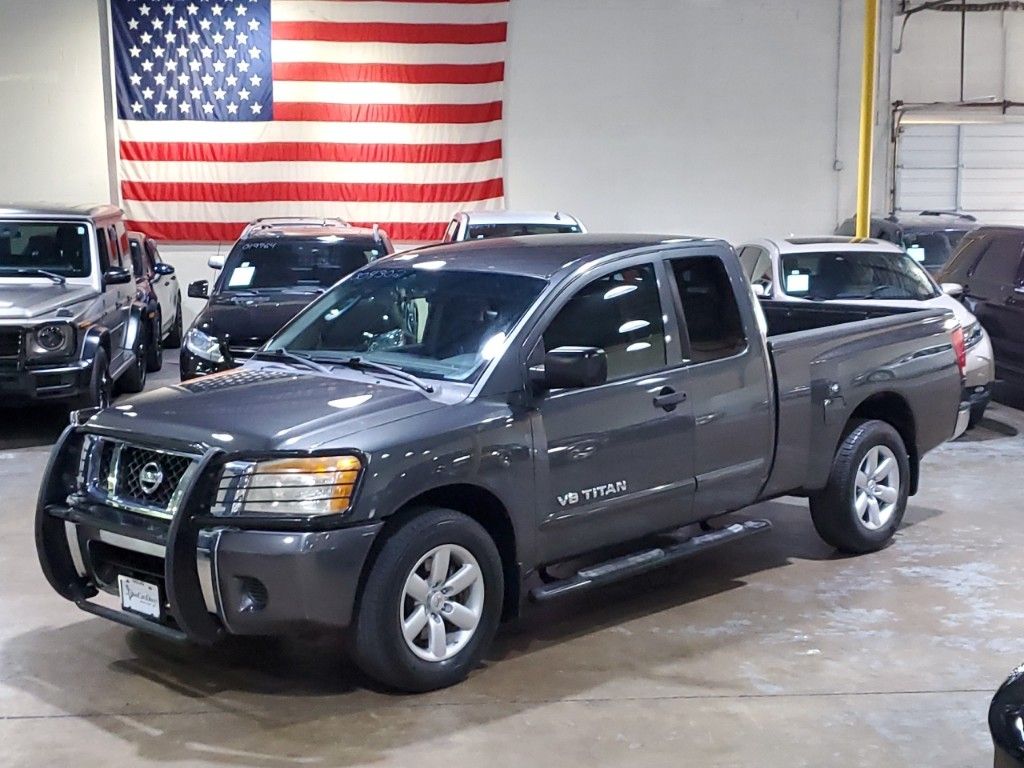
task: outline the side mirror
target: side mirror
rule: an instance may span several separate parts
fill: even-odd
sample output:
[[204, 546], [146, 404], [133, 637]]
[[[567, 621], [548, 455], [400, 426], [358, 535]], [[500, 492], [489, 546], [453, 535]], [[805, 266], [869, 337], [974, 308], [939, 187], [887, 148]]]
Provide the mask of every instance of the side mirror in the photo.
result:
[[154, 271], [156, 275], [167, 276], [175, 274], [175, 268], [171, 265], [165, 262], [157, 262], [154, 266]]
[[961, 298], [964, 292], [963, 284], [955, 283], [943, 282], [940, 287], [943, 293], [952, 297], [957, 298]]
[[110, 285], [126, 284], [132, 282], [133, 278], [132, 273], [127, 269], [119, 267], [111, 267], [104, 274], [104, 284]]
[[547, 352], [544, 358], [543, 369], [531, 368], [531, 378], [538, 383], [550, 389], [579, 388], [598, 386], [607, 382], [607, 360], [604, 350], [594, 347], [563, 346]]
[[209, 257], [208, 262], [208, 266], [213, 269], [218, 270], [222, 269], [224, 265], [225, 261], [225, 257], [221, 254], [217, 254]]
[[752, 284], [752, 289], [755, 297], [762, 298], [769, 297], [771, 290], [770, 284], [760, 283], [761, 282]]
[[199, 280], [193, 282], [188, 285], [187, 292], [188, 297], [204, 299], [208, 298], [209, 292], [209, 284], [207, 280]]

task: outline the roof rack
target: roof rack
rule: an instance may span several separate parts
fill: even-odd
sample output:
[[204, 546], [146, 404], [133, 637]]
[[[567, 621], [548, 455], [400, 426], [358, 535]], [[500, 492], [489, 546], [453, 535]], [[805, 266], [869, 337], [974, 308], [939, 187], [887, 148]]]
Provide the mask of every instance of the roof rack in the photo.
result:
[[977, 220], [975, 216], [968, 214], [959, 213], [955, 211], [925, 210], [919, 214], [923, 216], [951, 216], [968, 221], [976, 222]]
[[345, 227], [349, 226], [348, 222], [336, 217], [266, 217], [256, 219], [247, 224], [239, 237], [244, 237], [258, 231], [287, 226], [318, 226], [322, 227], [337, 226]]

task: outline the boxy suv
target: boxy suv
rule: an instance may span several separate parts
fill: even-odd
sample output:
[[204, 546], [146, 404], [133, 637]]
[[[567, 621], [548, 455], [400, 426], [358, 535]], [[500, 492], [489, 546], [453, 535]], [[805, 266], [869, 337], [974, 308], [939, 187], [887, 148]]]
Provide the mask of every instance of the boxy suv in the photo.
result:
[[967, 235], [949, 261], [937, 277], [946, 292], [960, 297], [963, 302], [977, 317], [992, 339], [997, 377], [1019, 387], [1024, 387], [1024, 335], [1021, 331], [1024, 322], [1024, 226], [983, 226]]
[[146, 380], [146, 338], [143, 306], [137, 298], [122, 211], [111, 205], [88, 207], [0, 207], [0, 402], [14, 404], [46, 400], [70, 403], [73, 407], [108, 406], [116, 383], [123, 392], [141, 392]]
[[[896, 212], [883, 217], [879, 215], [872, 216], [870, 224], [870, 237], [891, 242], [906, 250], [909, 255], [931, 273], [935, 273], [942, 268], [965, 235], [979, 226], [975, 218], [971, 215], [942, 211], [923, 211], [919, 213]], [[835, 230], [837, 235], [853, 236], [855, 232], [855, 217], [850, 217]]]
[[335, 219], [294, 219], [261, 219], [248, 224], [224, 261], [216, 256], [209, 260], [210, 266], [221, 271], [211, 290], [207, 280], [193, 282], [188, 287], [189, 297], [210, 299], [184, 337], [180, 355], [180, 372], [183, 381], [202, 375], [235, 367], [253, 356], [260, 347], [310, 302], [336, 282], [374, 259], [394, 252], [388, 234], [378, 227], [357, 228]]

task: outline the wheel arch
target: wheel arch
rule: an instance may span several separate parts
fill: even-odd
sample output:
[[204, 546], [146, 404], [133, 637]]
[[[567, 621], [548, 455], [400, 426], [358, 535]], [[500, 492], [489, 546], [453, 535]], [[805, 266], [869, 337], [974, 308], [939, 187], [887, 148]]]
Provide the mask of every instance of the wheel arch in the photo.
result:
[[385, 519], [385, 527], [377, 537], [364, 566], [357, 594], [362, 594], [364, 582], [383, 544], [387, 540], [389, 532], [394, 531], [425, 508], [437, 507], [455, 510], [469, 517], [482, 526], [492, 538], [501, 557], [504, 580], [504, 595], [502, 613], [502, 620], [515, 619], [519, 613], [521, 581], [516, 534], [507, 506], [490, 490], [472, 483], [456, 483], [431, 488], [407, 500]]
[[840, 443], [858, 422], [866, 420], [879, 420], [892, 426], [899, 434], [907, 450], [911, 476], [909, 490], [910, 496], [917, 493], [919, 481], [919, 467], [920, 457], [917, 442], [917, 427], [913, 411], [905, 398], [897, 393], [890, 391], [873, 394], [861, 402], [851, 413], [840, 438]]

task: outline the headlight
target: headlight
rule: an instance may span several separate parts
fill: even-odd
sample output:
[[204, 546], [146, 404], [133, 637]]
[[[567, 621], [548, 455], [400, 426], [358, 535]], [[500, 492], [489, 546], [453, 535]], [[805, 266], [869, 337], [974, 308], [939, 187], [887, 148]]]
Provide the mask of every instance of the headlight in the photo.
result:
[[54, 323], [41, 326], [29, 331], [27, 338], [27, 356], [29, 360], [34, 360], [69, 356], [75, 349], [75, 328], [68, 323]]
[[965, 349], [969, 349], [981, 342], [983, 335], [983, 329], [980, 323], [976, 321], [968, 325], [964, 330]]
[[220, 342], [217, 338], [210, 336], [198, 329], [195, 328], [188, 331], [184, 340], [186, 348], [195, 355], [199, 357], [212, 362], [219, 363], [224, 361], [224, 356], [221, 347]]
[[212, 511], [217, 515], [306, 516], [319, 516], [345, 513], [350, 508], [354, 491], [362, 466], [360, 459], [350, 455], [339, 456], [290, 458], [253, 462], [232, 462], [225, 468]]

